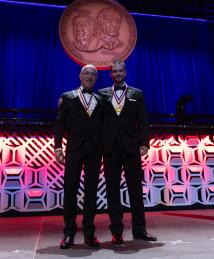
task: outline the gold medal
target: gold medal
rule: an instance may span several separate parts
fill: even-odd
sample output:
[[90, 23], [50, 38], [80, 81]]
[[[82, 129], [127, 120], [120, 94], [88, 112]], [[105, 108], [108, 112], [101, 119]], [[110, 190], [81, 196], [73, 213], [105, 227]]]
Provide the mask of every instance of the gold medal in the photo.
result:
[[125, 91], [124, 89], [118, 98], [118, 96], [114, 90], [114, 85], [112, 86], [113, 98], [116, 100], [114, 101], [118, 104], [115, 106], [114, 105], [115, 110], [119, 116], [120, 112], [121, 113], [123, 106], [124, 102], [123, 104], [123, 99], [125, 102], [124, 98], [125, 100], [125, 96], [128, 88], [126, 83], [125, 87]]
[[116, 112], [121, 112], [122, 109], [121, 108], [118, 104], [116, 107]]

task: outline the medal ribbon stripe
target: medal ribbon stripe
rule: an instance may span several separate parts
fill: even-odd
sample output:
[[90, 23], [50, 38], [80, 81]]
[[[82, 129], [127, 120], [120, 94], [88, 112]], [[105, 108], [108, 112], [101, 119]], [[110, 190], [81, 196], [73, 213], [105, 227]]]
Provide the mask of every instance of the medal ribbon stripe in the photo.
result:
[[84, 95], [80, 89], [78, 89], [79, 93], [79, 97], [81, 101], [81, 102], [83, 105], [87, 113], [89, 113], [89, 108], [91, 104], [93, 96], [93, 94], [91, 95], [88, 102], [87, 101]]
[[122, 106], [122, 101], [124, 100], [128, 87], [126, 83], [126, 87], [122, 94], [121, 94], [119, 98], [117, 94], [115, 90], [114, 92], [114, 86], [112, 86], [113, 97], [117, 104], [116, 106], [113, 105], [117, 113], [120, 113], [121, 112], [123, 107]]

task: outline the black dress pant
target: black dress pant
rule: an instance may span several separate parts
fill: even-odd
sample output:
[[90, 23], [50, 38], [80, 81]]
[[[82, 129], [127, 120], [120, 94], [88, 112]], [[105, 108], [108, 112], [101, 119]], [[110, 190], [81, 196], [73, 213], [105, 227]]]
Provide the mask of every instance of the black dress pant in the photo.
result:
[[130, 207], [132, 216], [132, 232], [136, 234], [144, 232], [146, 228], [145, 214], [144, 209], [143, 197], [142, 182], [142, 176], [141, 159], [140, 154], [138, 150], [136, 150], [136, 154], [130, 155], [126, 153], [123, 147], [123, 144], [119, 136], [118, 137], [116, 143], [111, 153], [107, 155], [104, 155], [104, 166], [106, 183], [106, 187], [108, 207], [109, 215], [111, 224], [110, 225], [110, 229], [112, 234], [116, 234], [121, 235], [123, 231], [124, 226], [122, 222], [123, 217], [123, 213], [122, 208], [120, 197], [120, 187], [122, 168], [123, 167], [125, 173], [125, 177], [128, 189], [130, 203]]
[[64, 222], [65, 224], [64, 233], [69, 235], [74, 236], [77, 230], [76, 220], [77, 212], [77, 195], [80, 184], [80, 177], [82, 169], [82, 165], [84, 165], [84, 196], [83, 215], [83, 219], [82, 223], [83, 227], [83, 233], [87, 235], [93, 234], [95, 230], [94, 219], [96, 211], [96, 205], [97, 189], [99, 178], [100, 169], [101, 161], [101, 153], [98, 152], [89, 138], [87, 138], [81, 150], [74, 151], [70, 151], [66, 155], [66, 159], [64, 181]]

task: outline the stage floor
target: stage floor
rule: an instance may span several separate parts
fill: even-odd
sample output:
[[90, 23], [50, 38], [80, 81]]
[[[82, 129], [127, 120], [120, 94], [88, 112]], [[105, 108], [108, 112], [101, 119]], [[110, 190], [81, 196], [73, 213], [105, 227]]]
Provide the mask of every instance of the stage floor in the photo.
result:
[[110, 259], [129, 258], [134, 259], [141, 258], [165, 258], [169, 259], [180, 258], [203, 259], [214, 259], [214, 210], [205, 209], [201, 210], [148, 212], [146, 214], [148, 229], [150, 233], [157, 235], [159, 241], [155, 242], [148, 242], [132, 240], [130, 220], [130, 214], [125, 212], [124, 217], [125, 228], [124, 235], [124, 246], [114, 246], [111, 242], [111, 235], [107, 227], [109, 223], [107, 214], [100, 214], [96, 216], [96, 232], [97, 236], [101, 242], [101, 248], [97, 250], [88, 248], [83, 242], [83, 238], [81, 230], [81, 223], [82, 215], [78, 216], [78, 221], [79, 229], [75, 239], [75, 246], [67, 250], [61, 250], [59, 247], [59, 242], [62, 237], [63, 220], [61, 216], [44, 216], [20, 217], [0, 218], [0, 258], [5, 259], [46, 259], [77, 258]]

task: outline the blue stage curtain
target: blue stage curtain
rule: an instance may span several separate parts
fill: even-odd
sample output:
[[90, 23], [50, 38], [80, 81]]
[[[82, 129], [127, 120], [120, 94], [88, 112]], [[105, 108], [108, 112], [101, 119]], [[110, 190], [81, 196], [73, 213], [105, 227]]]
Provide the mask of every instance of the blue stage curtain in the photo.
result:
[[[187, 106], [189, 113], [214, 114], [214, 48], [214, 28], [207, 21], [199, 20], [133, 14], [138, 29], [138, 39], [135, 49], [126, 62], [127, 72], [127, 83], [144, 91], [149, 113], [175, 113], [176, 102], [182, 95], [192, 95], [193, 99]], [[0, 1], [0, 22], [1, 26], [0, 37], [0, 108], [30, 108], [53, 109], [57, 108], [57, 101], [62, 92], [71, 90], [79, 86], [79, 75], [80, 67], [67, 56], [61, 46], [58, 34], [58, 25], [64, 7], [18, 4]], [[108, 71], [100, 71], [95, 90], [112, 84]]]

